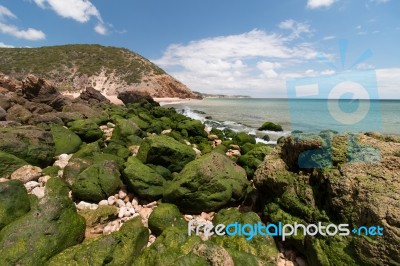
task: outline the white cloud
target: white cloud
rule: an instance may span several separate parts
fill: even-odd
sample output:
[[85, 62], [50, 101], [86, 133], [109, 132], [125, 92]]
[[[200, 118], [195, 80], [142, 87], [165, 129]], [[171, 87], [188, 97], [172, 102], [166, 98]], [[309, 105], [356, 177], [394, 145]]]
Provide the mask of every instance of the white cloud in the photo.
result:
[[107, 29], [104, 23], [100, 13], [96, 7], [88, 0], [33, 0], [37, 5], [42, 8], [50, 8], [54, 11], [60, 16], [66, 18], [72, 19], [81, 23], [85, 23], [89, 21], [93, 17], [97, 19], [98, 23], [94, 29], [98, 34], [104, 35], [107, 33]]
[[281, 21], [283, 22], [279, 23], [278, 27], [282, 29], [289, 30], [292, 32], [290, 36], [287, 38], [291, 39], [295, 39], [298, 38], [303, 34], [312, 35], [312, 31], [310, 26], [308, 23], [300, 22], [294, 21], [296, 20], [288, 19], [290, 20]]
[[285, 79], [288, 78], [304, 76], [306, 74], [290, 71], [286, 68], [294, 66], [315, 58], [320, 53], [314, 49], [312, 45], [306, 43], [296, 42], [296, 46], [292, 44], [294, 40], [289, 37], [292, 33], [286, 36], [255, 29], [241, 34], [202, 39], [183, 44], [173, 44], [169, 46], [161, 57], [152, 61], [162, 67], [179, 80], [188, 85], [191, 89], [203, 92], [231, 94], [243, 94], [260, 96], [285, 97], [286, 93], [285, 86]]
[[370, 2], [378, 4], [382, 4], [387, 3], [391, 0], [370, 0]]
[[314, 9], [325, 7], [329, 7], [337, 1], [335, 0], [308, 0], [307, 4], [307, 8]]
[[45, 33], [44, 33], [40, 30], [35, 29], [31, 28], [26, 29], [20, 29], [16, 26], [11, 24], [6, 23], [7, 18], [16, 19], [17, 17], [15, 14], [10, 11], [7, 7], [0, 5], [0, 33], [11, 35], [17, 38], [29, 40], [33, 41], [45, 39], [46, 37]]
[[0, 6], [0, 19], [2, 20], [8, 17], [11, 18], [17, 18], [9, 9], [1, 5]]
[[15, 26], [6, 24], [0, 22], [0, 32], [4, 34], [8, 34], [21, 39], [32, 40], [30, 41], [42, 40], [46, 38], [46, 36], [42, 31], [31, 28], [25, 29], [27, 30], [22, 30]]
[[2, 42], [0, 42], [0, 48], [14, 48], [14, 46], [5, 44]]
[[328, 36], [323, 37], [323, 39], [324, 41], [331, 40], [336, 38], [336, 36], [332, 35]]

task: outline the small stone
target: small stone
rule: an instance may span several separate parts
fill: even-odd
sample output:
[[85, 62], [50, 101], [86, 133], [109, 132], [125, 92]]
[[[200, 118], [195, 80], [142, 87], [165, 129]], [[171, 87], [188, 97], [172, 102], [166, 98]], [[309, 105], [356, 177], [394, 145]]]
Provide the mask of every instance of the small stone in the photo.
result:
[[299, 266], [307, 266], [307, 265], [306, 261], [302, 258], [300, 257], [296, 257], [295, 261], [298, 265]]
[[93, 234], [102, 234], [104, 229], [103, 226], [99, 225], [91, 229], [90, 233]]
[[122, 200], [126, 203], [130, 202], [130, 199], [128, 195]]
[[213, 148], [214, 148], [222, 144], [222, 140], [218, 139], [216, 140], [214, 140], [213, 143]]
[[128, 148], [132, 155], [132, 156], [136, 156], [139, 150], [140, 146], [136, 145], [131, 145], [133, 146], [129, 146]]
[[139, 205], [138, 200], [137, 198], [133, 198], [132, 201], [132, 205], [135, 206]]
[[133, 206], [131, 202], [127, 202], [125, 205], [126, 207], [130, 208], [134, 207]]
[[153, 208], [157, 206], [157, 201], [153, 201], [153, 202], [147, 204], [142, 207], [149, 208]]
[[171, 133], [172, 131], [172, 129], [165, 129], [167, 130], [163, 130], [161, 133], [161, 135], [165, 135]]
[[30, 192], [35, 188], [40, 186], [40, 184], [38, 182], [34, 181], [30, 181], [24, 184], [24, 185], [28, 192]]
[[184, 215], [184, 219], [188, 222], [193, 219], [193, 216], [191, 215]]
[[41, 176], [38, 180], [41, 186], [45, 186], [45, 185], [51, 177], [52, 176], [46, 175], [45, 176]]
[[99, 205], [95, 204], [88, 203], [84, 201], [80, 201], [76, 206], [77, 209], [82, 210], [87, 210], [87, 209], [91, 210], [95, 210], [99, 207], [97, 206]]
[[110, 205], [111, 206], [115, 204], [116, 200], [114, 196], [110, 196], [107, 200], [108, 201], [108, 205]]
[[116, 204], [119, 208], [124, 207], [125, 207], [125, 202], [123, 200], [119, 199], [117, 199], [116, 202]]
[[120, 190], [118, 194], [119, 198], [120, 199], [124, 199], [127, 195], [127, 193], [125, 192], [126, 191]]
[[6, 178], [0, 178], [0, 183], [4, 182], [8, 182], [10, 180]]
[[115, 128], [116, 125], [110, 122], [108, 122], [107, 125], [107, 127], [111, 128]]
[[143, 207], [139, 205], [135, 205], [133, 206], [136, 212], [140, 212], [141, 211]]
[[211, 141], [213, 141], [218, 139], [218, 136], [213, 134], [212, 135], [208, 135], [208, 139]]
[[119, 209], [118, 218], [123, 218], [125, 215], [125, 211], [126, 213], [127, 209], [126, 207], [122, 207]]
[[210, 215], [204, 212], [202, 212], [201, 215], [202, 218], [208, 221], [211, 221], [212, 219]]
[[64, 169], [68, 163], [70, 159], [72, 156], [72, 154], [68, 155], [69, 154], [62, 154], [58, 156], [56, 161], [54, 162], [53, 166], [57, 166], [61, 168], [62, 169]]
[[239, 150], [241, 150], [239, 146], [234, 144], [231, 144], [230, 147], [230, 149], [235, 150], [241, 151]]
[[185, 140], [184, 141], [186, 145], [191, 145], [191, 143], [189, 141]]
[[240, 157], [241, 155], [240, 151], [239, 150], [235, 150], [229, 149], [226, 153], [227, 156], [230, 157]]
[[108, 205], [108, 200], [102, 200], [97, 204], [100, 206]]
[[132, 208], [126, 208], [124, 215], [124, 217], [129, 217], [135, 213], [135, 210]]
[[45, 195], [45, 188], [43, 187], [37, 187], [35, 188], [31, 191], [31, 195], [32, 194], [39, 198], [40, 199], [44, 197]]
[[195, 148], [192, 149], [194, 150], [196, 154], [196, 158], [197, 158], [201, 157], [202, 153], [199, 149]]
[[30, 165], [25, 165], [14, 171], [11, 175], [11, 179], [14, 179], [22, 181], [24, 183], [26, 183], [30, 181], [37, 181], [42, 174], [42, 169], [38, 167]]

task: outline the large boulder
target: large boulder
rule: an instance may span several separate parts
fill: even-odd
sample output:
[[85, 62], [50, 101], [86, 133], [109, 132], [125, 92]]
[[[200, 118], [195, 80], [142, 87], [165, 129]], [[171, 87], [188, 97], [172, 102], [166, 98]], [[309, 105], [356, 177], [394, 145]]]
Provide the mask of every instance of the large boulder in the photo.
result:
[[46, 185], [46, 192], [45, 197], [31, 207], [31, 211], [5, 227], [0, 232], [0, 240], [1, 260], [4, 265], [44, 265], [48, 259], [59, 253], [69, 247], [78, 244], [83, 240], [85, 231], [85, 222], [83, 218], [76, 213], [75, 205], [68, 197], [69, 190], [59, 178], [51, 178]]
[[55, 144], [55, 155], [66, 154], [70, 154], [76, 152], [79, 148], [81, 146], [82, 142], [79, 136], [67, 128], [66, 128], [62, 126], [52, 126], [51, 129], [51, 133], [52, 133]]
[[97, 90], [92, 87], [87, 87], [85, 91], [81, 92], [79, 98], [85, 101], [87, 101], [91, 103], [110, 103], [110, 100], [109, 100]]
[[28, 165], [29, 164], [25, 161], [11, 154], [4, 152], [0, 151], [0, 178], [9, 178], [12, 173], [24, 165]]
[[243, 132], [238, 132], [233, 138], [233, 142], [241, 146], [247, 144], [245, 143], [256, 144], [256, 140], [255, 137]]
[[84, 265], [108, 265], [112, 266], [127, 265], [131, 265], [147, 245], [149, 236], [148, 229], [143, 226], [140, 218], [135, 218], [124, 223], [120, 230], [109, 235], [103, 236], [95, 240], [87, 241], [82, 244], [74, 246], [55, 256], [46, 264], [50, 266], [67, 265], [75, 266]]
[[172, 226], [175, 227], [181, 227], [185, 229], [187, 228], [187, 224], [184, 219], [177, 206], [173, 204], [166, 203], [162, 203], [156, 207], [149, 217], [148, 223], [150, 231], [154, 234], [159, 235], [167, 228]]
[[0, 183], [0, 230], [5, 226], [30, 211], [30, 203], [28, 195], [23, 183], [17, 180], [11, 180], [9, 181]]
[[166, 180], [155, 170], [148, 166], [144, 164], [138, 159], [134, 157], [130, 157], [126, 163], [126, 166], [123, 172], [124, 176], [124, 180], [129, 189], [134, 192], [141, 197], [151, 200], [157, 200], [161, 198], [163, 194], [164, 186]]
[[189, 146], [181, 143], [170, 137], [166, 136], [150, 136], [144, 140], [139, 149], [137, 156], [142, 162], [147, 163], [164, 166], [173, 172], [178, 172], [189, 162], [195, 159], [196, 155], [194, 150]]
[[121, 184], [120, 173], [118, 169], [118, 165], [113, 161], [108, 161], [107, 160], [100, 162], [96, 163], [90, 166], [79, 174], [76, 179], [72, 186], [72, 191], [74, 198], [87, 201], [97, 202], [110, 196], [114, 194]]
[[55, 152], [53, 137], [51, 133], [39, 129], [39, 128], [31, 126], [19, 126], [21, 127], [7, 128], [0, 128], [0, 151], [6, 152], [26, 161], [31, 164], [38, 166], [48, 166], [52, 162]]
[[142, 130], [130, 119], [129, 120], [125, 119], [116, 119], [115, 123], [115, 127], [112, 134], [112, 139], [115, 140], [119, 140], [123, 141], [128, 145], [135, 145], [139, 144], [143, 140], [140, 138], [144, 135], [143, 134]]
[[89, 142], [98, 140], [98, 139], [102, 138], [103, 134], [103, 133], [97, 124], [91, 119], [80, 119], [75, 121], [68, 123], [69, 129], [75, 133], [84, 140]]
[[2, 121], [6, 120], [7, 113], [0, 105], [0, 121]]
[[207, 137], [207, 133], [206, 133], [204, 124], [200, 121], [196, 120], [190, 120], [188, 119], [177, 124], [177, 129], [184, 133], [185, 135], [193, 137], [199, 136], [203, 137]]
[[147, 102], [155, 106], [159, 106], [159, 104], [153, 100], [153, 98], [147, 94], [141, 93], [142, 92], [130, 91], [122, 91], [124, 92], [120, 92], [117, 97], [122, 101], [125, 105], [135, 103], [145, 103]]
[[249, 184], [247, 179], [245, 170], [233, 162], [227, 157], [218, 153], [209, 153], [192, 162], [188, 163], [180, 173], [175, 175], [174, 179], [166, 187], [164, 193], [164, 201], [176, 204], [183, 212], [199, 213], [203, 211], [214, 211], [230, 203], [236, 203], [244, 198]]
[[21, 123], [27, 123], [30, 118], [32, 117], [32, 113], [24, 107], [18, 104], [16, 104], [9, 108], [7, 112], [6, 119], [8, 121], [13, 121]]
[[59, 111], [61, 111], [63, 107], [68, 103], [68, 99], [61, 94], [50, 82], [41, 78], [38, 78], [33, 75], [29, 75], [23, 80], [22, 89], [22, 93], [24, 98], [30, 101], [38, 103], [43, 103], [48, 105]]

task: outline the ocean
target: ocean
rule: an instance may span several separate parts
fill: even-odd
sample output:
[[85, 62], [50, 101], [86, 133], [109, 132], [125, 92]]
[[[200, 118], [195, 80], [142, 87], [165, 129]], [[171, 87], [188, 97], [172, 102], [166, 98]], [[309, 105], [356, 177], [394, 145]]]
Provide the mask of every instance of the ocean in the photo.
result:
[[[262, 137], [267, 134], [271, 140], [267, 143], [275, 143], [280, 136], [288, 135], [291, 131], [296, 130], [304, 132], [317, 132], [328, 129], [340, 132], [365, 132], [374, 131], [389, 134], [400, 135], [400, 101], [396, 100], [330, 100], [314, 99], [310, 100], [298, 99], [272, 99], [250, 98], [206, 98], [208, 99], [171, 103], [161, 103], [167, 107], [173, 107], [189, 117], [203, 121], [208, 127], [216, 127], [220, 129], [227, 128], [256, 135], [258, 141], [262, 142]], [[261, 131], [257, 130], [266, 120], [279, 124], [283, 127], [284, 132]]]

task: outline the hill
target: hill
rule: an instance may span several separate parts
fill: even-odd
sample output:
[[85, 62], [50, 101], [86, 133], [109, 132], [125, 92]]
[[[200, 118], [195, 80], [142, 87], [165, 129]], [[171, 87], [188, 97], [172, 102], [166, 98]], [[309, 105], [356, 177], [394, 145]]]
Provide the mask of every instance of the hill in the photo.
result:
[[109, 95], [113, 95], [125, 90], [146, 91], [151, 97], [168, 97], [191, 98], [198, 98], [198, 95], [192, 93], [190, 89], [169, 75], [163, 70], [142, 56], [127, 49], [97, 45], [75, 44], [77, 45], [68, 45], [34, 48], [0, 48], [0, 72], [11, 76], [20, 79], [28, 74], [32, 74], [43, 77], [52, 81], [61, 91], [74, 92], [80, 92], [90, 86]]

